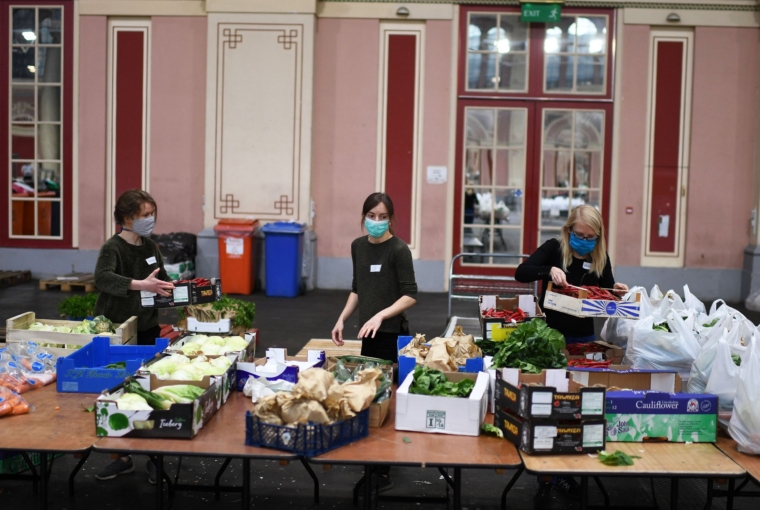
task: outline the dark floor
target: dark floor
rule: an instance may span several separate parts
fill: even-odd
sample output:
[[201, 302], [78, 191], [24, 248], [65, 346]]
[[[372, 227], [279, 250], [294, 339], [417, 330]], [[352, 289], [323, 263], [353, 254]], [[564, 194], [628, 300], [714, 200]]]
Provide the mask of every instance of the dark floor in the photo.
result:
[[[328, 338], [347, 297], [346, 291], [317, 290], [295, 299], [269, 298], [260, 293], [246, 297], [257, 304], [256, 327], [260, 329], [261, 349], [272, 346], [286, 347], [294, 354], [311, 338]], [[49, 491], [49, 509], [149, 508], [153, 506], [154, 487], [148, 484], [144, 468], [146, 457], [136, 457], [136, 472], [109, 482], [98, 482], [93, 476], [110, 462], [107, 455], [93, 453], [76, 479], [77, 498], [74, 502], [69, 498], [67, 486], [68, 474], [77, 462], [70, 454], [54, 461]], [[282, 467], [276, 462], [252, 462], [252, 508], [313, 508], [313, 484], [302, 466], [296, 462]], [[39, 291], [35, 281], [22, 285], [0, 290], [0, 324], [18, 314], [33, 310], [40, 318], [57, 318], [57, 304], [69, 294], [54, 291]], [[498, 473], [493, 470], [465, 470], [462, 475], [463, 507], [471, 509], [499, 509], [499, 495], [514, 471]], [[327, 471], [315, 466], [321, 492], [320, 508], [352, 509], [351, 488], [361, 476], [361, 468], [336, 466]], [[412, 332], [425, 333], [429, 339], [442, 333], [446, 324], [446, 294], [419, 294], [417, 305], [408, 312]], [[446, 486], [436, 469], [395, 468], [392, 472], [394, 488], [388, 495], [443, 495]], [[649, 479], [627, 479], [605, 478], [604, 483], [611, 495], [613, 505], [652, 505], [652, 491]], [[204, 485], [211, 483], [222, 462], [216, 459], [187, 457], [182, 460], [181, 483]], [[212, 493], [178, 493], [173, 507], [194, 510], [217, 508], [237, 508], [240, 503], [240, 494], [223, 494], [220, 502], [214, 501]], [[30, 483], [13, 480], [0, 480], [0, 509], [25, 509], [35, 504]], [[523, 474], [509, 495], [508, 509], [533, 509], [532, 499], [536, 486], [535, 477]], [[703, 508], [706, 498], [706, 480], [686, 480], [681, 482], [679, 509]], [[666, 480], [654, 480], [656, 502], [666, 507], [670, 499], [670, 483]], [[222, 478], [222, 484], [240, 484], [242, 471], [239, 461], [233, 461]], [[377, 509], [438, 508], [445, 505], [379, 502]], [[469, 302], [458, 304], [453, 313], [473, 316], [476, 304]], [[355, 338], [360, 326], [355, 316], [346, 326], [345, 338]], [[577, 508], [577, 503], [557, 496], [554, 508]], [[758, 508], [749, 500], [738, 500], [734, 507], [741, 510]], [[597, 487], [591, 487], [591, 503], [601, 505], [603, 501]], [[755, 323], [760, 322], [760, 315], [736, 306]], [[177, 459], [167, 459], [171, 473], [176, 471]], [[725, 509], [724, 501], [716, 500], [712, 508]], [[165, 314], [162, 321], [171, 321], [171, 314]]]

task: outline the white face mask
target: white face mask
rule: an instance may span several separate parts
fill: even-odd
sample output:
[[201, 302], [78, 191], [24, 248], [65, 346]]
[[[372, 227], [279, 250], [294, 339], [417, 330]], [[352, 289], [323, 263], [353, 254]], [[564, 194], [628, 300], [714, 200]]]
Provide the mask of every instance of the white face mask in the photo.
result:
[[152, 234], [155, 224], [155, 216], [150, 216], [152, 217], [135, 219], [133, 222], [131, 229], [122, 226], [122, 230], [129, 231], [143, 237], [148, 237]]

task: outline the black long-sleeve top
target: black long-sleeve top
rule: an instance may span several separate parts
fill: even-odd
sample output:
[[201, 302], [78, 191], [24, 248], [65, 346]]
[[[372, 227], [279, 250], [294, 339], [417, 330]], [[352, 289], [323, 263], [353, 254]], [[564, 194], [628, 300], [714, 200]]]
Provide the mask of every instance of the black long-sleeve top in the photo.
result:
[[[550, 239], [541, 246], [524, 262], [518, 266], [515, 275], [515, 279], [520, 282], [527, 283], [539, 280], [543, 282], [540, 299], [540, 304], [546, 316], [547, 325], [559, 331], [566, 337], [586, 337], [594, 335], [594, 329], [593, 318], [579, 318], [557, 311], [544, 309], [544, 302], [547, 284], [551, 281], [550, 271], [553, 266], [562, 269], [562, 253], [559, 241], [555, 239]], [[598, 286], [604, 288], [612, 288], [615, 283], [611, 267], [609, 256], [606, 256], [606, 263], [601, 277], [590, 271], [591, 255], [581, 259], [573, 257], [573, 261], [566, 271], [566, 278], [568, 283], [575, 286]]]

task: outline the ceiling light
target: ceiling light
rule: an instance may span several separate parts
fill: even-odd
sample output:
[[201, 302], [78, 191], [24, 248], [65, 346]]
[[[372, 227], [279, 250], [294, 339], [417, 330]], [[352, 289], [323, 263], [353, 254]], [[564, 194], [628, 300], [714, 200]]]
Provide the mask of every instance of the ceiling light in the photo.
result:
[[597, 38], [593, 39], [589, 42], [589, 52], [592, 53], [599, 53], [603, 50], [604, 43], [603, 39]]
[[497, 51], [500, 53], [504, 54], [509, 52], [511, 48], [510, 45], [510, 41], [506, 38], [502, 39], [500, 39], [497, 43]]
[[24, 31], [23, 30], [22, 35], [26, 41], [32, 42], [36, 40], [36, 36], [35, 32], [31, 31]]
[[36, 67], [33, 65], [28, 65], [27, 68], [30, 73], [36, 73]]
[[547, 53], [555, 53], [559, 51], [559, 40], [555, 37], [550, 37], [545, 39], [544, 46], [544, 51]]

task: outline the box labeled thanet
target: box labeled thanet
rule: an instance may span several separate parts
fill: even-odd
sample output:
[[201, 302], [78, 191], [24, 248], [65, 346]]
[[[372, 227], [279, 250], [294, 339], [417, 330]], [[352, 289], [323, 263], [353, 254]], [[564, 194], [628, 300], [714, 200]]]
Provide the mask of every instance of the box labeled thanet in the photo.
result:
[[578, 317], [614, 317], [632, 319], [640, 319], [640, 305], [641, 297], [640, 293], [635, 294], [634, 301], [588, 299], [588, 292], [584, 289], [579, 289], [579, 299], [569, 296], [553, 292], [553, 284], [551, 281], [547, 287], [544, 303], [544, 308], [558, 311]]
[[567, 454], [594, 453], [605, 449], [605, 419], [595, 419], [579, 421], [549, 420], [525, 420], [507, 411], [499, 409], [494, 416], [494, 424], [504, 432], [505, 438], [527, 453], [532, 454]]
[[488, 389], [488, 376], [485, 372], [473, 373], [449, 372], [444, 374], [447, 380], [455, 383], [465, 379], [476, 381], [469, 398], [421, 395], [409, 393], [409, 389], [413, 381], [413, 373], [410, 373], [399, 387], [396, 394], [396, 430], [402, 430], [459, 435], [478, 436], [487, 411]]
[[[483, 339], [498, 341], [503, 341], [514, 331], [519, 323], [507, 322], [504, 318], [484, 317], [484, 312], [490, 308], [497, 308], [513, 312], [519, 308], [525, 312], [527, 316], [525, 321], [529, 321], [534, 318], [546, 318], [538, 303], [538, 298], [533, 295], [521, 295], [514, 298], [501, 298], [497, 296], [479, 296], [479, 318], [481, 326], [481, 334]], [[494, 329], [503, 330], [496, 333], [494, 338]]]
[[287, 349], [281, 348], [269, 348], [266, 352], [266, 358], [259, 359], [254, 362], [237, 362], [237, 390], [242, 391], [249, 377], [262, 378], [271, 381], [281, 380], [294, 383], [298, 382], [298, 372], [312, 368], [323, 368], [325, 363], [325, 350], [307, 350], [307, 357], [287, 356]]
[[605, 395], [605, 387], [586, 387], [568, 379], [566, 370], [545, 370], [540, 374], [522, 374], [515, 385], [515, 376], [510, 376], [510, 369], [496, 370], [496, 408], [510, 411], [525, 419], [551, 419], [574, 420], [590, 418], [600, 418], [604, 417]]
[[614, 388], [630, 390], [652, 390], [671, 393], [677, 393], [681, 391], [682, 381], [678, 373], [673, 371], [642, 369], [634, 369], [629, 365], [611, 365], [606, 368], [592, 368], [572, 367], [569, 371], [574, 381], [586, 386], [603, 386], [609, 388]]
[[651, 391], [612, 391], [607, 394], [606, 410], [607, 426], [607, 440], [613, 442], [631, 442], [654, 441], [679, 442], [715, 442], [717, 434], [717, 420], [718, 396], [707, 394], [666, 393]]

